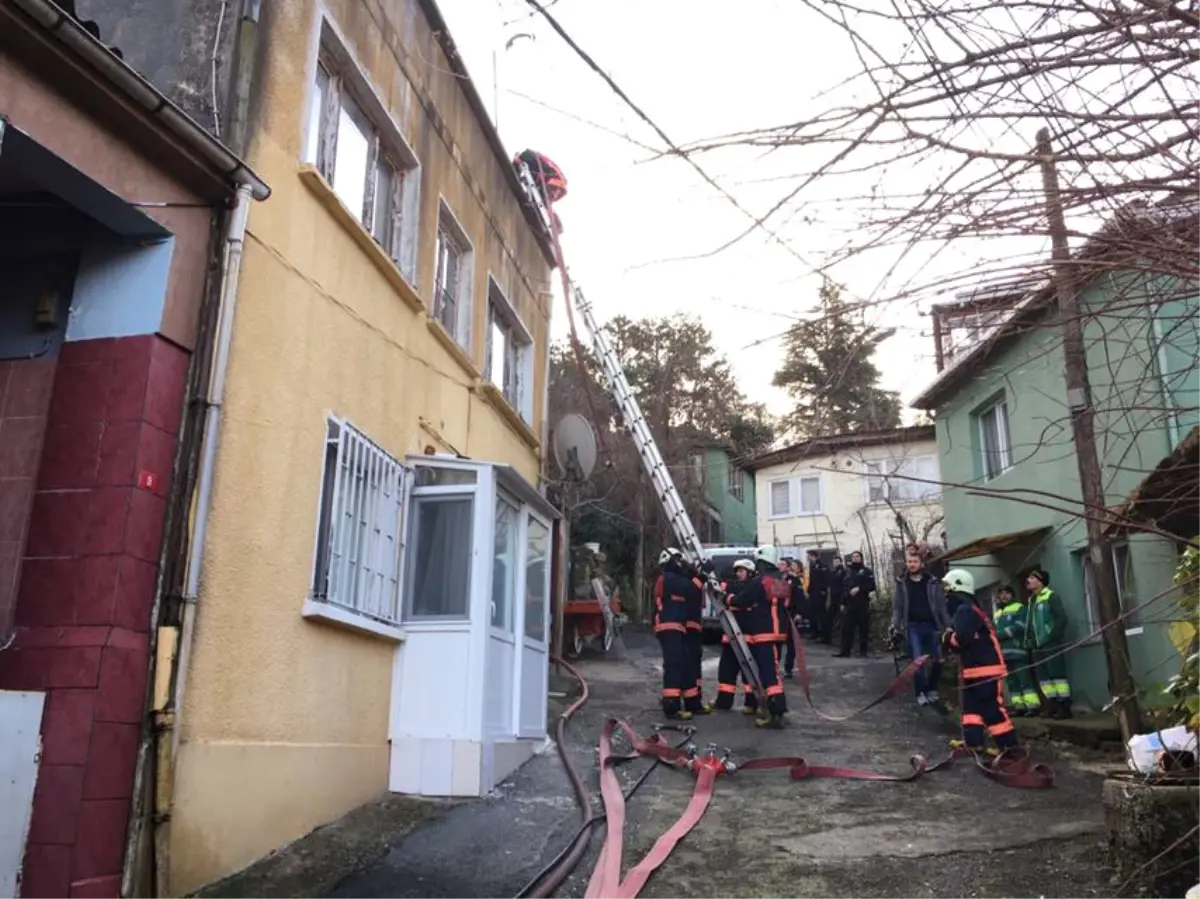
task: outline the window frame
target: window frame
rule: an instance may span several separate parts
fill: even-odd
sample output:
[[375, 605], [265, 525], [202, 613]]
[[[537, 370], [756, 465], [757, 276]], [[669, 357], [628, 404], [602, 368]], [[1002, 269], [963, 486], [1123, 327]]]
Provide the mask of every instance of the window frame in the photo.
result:
[[[777, 478], [767, 481], [767, 510], [769, 519], [780, 519], [793, 517], [792, 487], [791, 478]], [[777, 513], [775, 503], [775, 486], [783, 483], [786, 487], [787, 509]]]
[[[984, 482], [994, 480], [1004, 475], [1014, 467], [1012, 448], [1012, 437], [1009, 422], [1006, 396], [1000, 395], [982, 406], [976, 411], [975, 416], [978, 433], [980, 452], [979, 456], [981, 477]], [[999, 470], [989, 474], [989, 455], [984, 427], [985, 417], [1003, 409], [1002, 417], [997, 416], [997, 438], [1000, 443], [999, 452], [1001, 463]]]
[[[767, 520], [774, 520], [790, 518], [804, 518], [825, 515], [825, 501], [824, 479], [819, 472], [809, 472], [771, 479], [767, 483]], [[784, 513], [776, 513], [773, 500], [773, 488], [780, 483], [786, 483], [788, 494], [788, 511]], [[817, 507], [813, 509], [804, 509], [803, 498], [803, 481], [817, 481]]]
[[[521, 318], [516, 308], [490, 271], [487, 277], [488, 290], [484, 345], [484, 357], [483, 370], [484, 378], [498, 388], [505, 399], [527, 424], [533, 425], [533, 336]], [[499, 319], [499, 328], [506, 333], [506, 342], [512, 345], [515, 386], [515, 397], [510, 397], [505, 385], [492, 381], [493, 342], [493, 328]]]
[[[416, 285], [420, 222], [421, 162], [362, 67], [328, 15], [321, 18], [319, 37], [304, 116], [303, 160], [314, 166], [347, 209], [390, 258], [409, 284]], [[354, 211], [335, 188], [338, 128], [346, 99], [354, 106], [371, 130], [364, 170], [365, 179], [362, 208]], [[386, 223], [377, 223], [378, 166], [382, 161], [391, 171]], [[319, 81], [324, 73], [327, 87], [322, 92]]]
[[[864, 503], [872, 506], [892, 504], [913, 504], [939, 501], [941, 494], [940, 484], [932, 481], [920, 481], [919, 465], [924, 462], [938, 467], [937, 455], [928, 453], [914, 454], [898, 458], [864, 459]], [[872, 498], [872, 487], [877, 481], [881, 494], [879, 499]], [[902, 495], [908, 489], [926, 492], [918, 496]], [[902, 475], [903, 479], [891, 480], [892, 475]], [[892, 495], [898, 490], [901, 496]], [[937, 474], [940, 479], [940, 467]]]
[[[438, 322], [468, 356], [472, 355], [474, 323], [474, 278], [475, 248], [461, 223], [444, 197], [439, 194], [437, 224], [435, 235], [431, 287], [430, 317]], [[457, 270], [457, 281], [450, 295], [455, 302], [456, 314], [452, 324], [448, 326], [443, 317], [445, 294], [441, 284], [441, 248], [445, 240], [458, 251]]]
[[[396, 639], [403, 639], [402, 605], [405, 591], [404, 578], [408, 516], [411, 496], [412, 470], [404, 461], [394, 456], [345, 418], [329, 413], [326, 417], [325, 434], [322, 444], [322, 468], [318, 485], [316, 523], [309, 585], [302, 611], [304, 617], [323, 618], [348, 627]], [[380, 612], [363, 607], [370, 597], [361, 598], [362, 575], [357, 560], [354, 565], [358, 573], [353, 576], [353, 600], [345, 601], [330, 584], [335, 580], [335, 543], [341, 545], [343, 555], [349, 553], [342, 538], [346, 532], [336, 529], [336, 519], [349, 508], [343, 498], [344, 483], [338, 468], [349, 456], [356, 467], [370, 465], [379, 477], [381, 488], [388, 472], [399, 479], [394, 482], [395, 511], [391, 573], [390, 604], [392, 615], [383, 613], [384, 593], [379, 598]], [[386, 494], [376, 494], [372, 500], [376, 506], [370, 528], [379, 531], [379, 518], [387, 512], [379, 504]], [[375, 563], [374, 547], [368, 547], [368, 559]], [[365, 566], [371, 577], [384, 573]]]
[[730, 495], [736, 500], [740, 502], [744, 502], [745, 489], [745, 481], [744, 472], [736, 465], [729, 460], [727, 474], [727, 488]]
[[[1101, 627], [1098, 596], [1096, 589], [1094, 569], [1089, 553], [1086, 548], [1077, 552], [1083, 583], [1087, 617], [1088, 633], [1093, 633]], [[1117, 541], [1109, 544], [1117, 582], [1118, 598], [1122, 614], [1128, 611], [1127, 606], [1126, 585], [1127, 581], [1121, 561], [1120, 554], [1124, 552], [1126, 564], [1131, 561], [1131, 552], [1127, 541]], [[1144, 625], [1135, 613], [1134, 622], [1125, 628], [1126, 636], [1134, 636], [1144, 633]], [[1102, 638], [1098, 634], [1087, 641], [1089, 643], [1099, 642]], [[1136, 604], [1136, 595], [1128, 599]]]
[[[416, 525], [415, 516], [422, 501], [439, 502], [467, 499], [471, 501], [471, 513], [468, 534], [469, 543], [460, 551], [460, 558], [475, 559], [480, 529], [479, 503], [484, 494], [481, 488], [479, 467], [466, 465], [440, 464], [440, 459], [437, 465], [422, 465], [418, 462], [413, 463], [414, 468], [427, 468], [435, 470], [459, 470], [472, 472], [474, 483], [419, 486], [415, 470], [409, 501], [408, 525], [410, 534]], [[411, 629], [422, 625], [471, 627], [472, 618], [472, 592], [478, 572], [474, 561], [469, 565], [466, 608], [464, 614], [414, 614], [412, 599], [415, 589], [416, 572], [411, 563], [412, 558], [420, 553], [415, 545], [416, 536], [412, 535], [407, 542], [414, 549], [406, 563], [404, 573], [405, 596], [402, 606], [402, 620], [405, 627]]]

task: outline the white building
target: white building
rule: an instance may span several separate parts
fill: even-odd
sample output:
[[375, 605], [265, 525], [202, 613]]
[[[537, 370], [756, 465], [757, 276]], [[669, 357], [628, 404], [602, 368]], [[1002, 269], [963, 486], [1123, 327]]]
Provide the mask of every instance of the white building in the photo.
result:
[[942, 514], [940, 476], [934, 426], [930, 425], [823, 437], [775, 450], [754, 459], [746, 466], [756, 474], [758, 540], [801, 554], [812, 548], [844, 555], [859, 549], [882, 582], [889, 573], [892, 560], [914, 534], [918, 542], [942, 543]]

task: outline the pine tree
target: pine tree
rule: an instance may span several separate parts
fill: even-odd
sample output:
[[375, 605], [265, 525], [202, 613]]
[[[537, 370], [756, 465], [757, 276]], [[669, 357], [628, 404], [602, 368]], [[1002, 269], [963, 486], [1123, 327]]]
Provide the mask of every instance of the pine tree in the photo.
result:
[[875, 345], [869, 341], [873, 328], [854, 322], [837, 286], [826, 279], [820, 288], [821, 318], [794, 324], [785, 337], [785, 358], [773, 381], [775, 386], [785, 388], [795, 405], [793, 412], [782, 420], [789, 436], [805, 440], [824, 435], [895, 428], [900, 425], [900, 403], [898, 394], [878, 387], [880, 372], [873, 362]]

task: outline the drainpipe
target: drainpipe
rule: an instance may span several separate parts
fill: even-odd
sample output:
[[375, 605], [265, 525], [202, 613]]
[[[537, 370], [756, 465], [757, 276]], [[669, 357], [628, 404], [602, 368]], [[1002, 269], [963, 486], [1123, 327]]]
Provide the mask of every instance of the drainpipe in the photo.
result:
[[170, 862], [169, 857], [170, 825], [174, 791], [175, 767], [180, 739], [179, 719], [183, 706], [195, 621], [195, 610], [212, 500], [216, 453], [218, 448], [222, 409], [248, 212], [253, 195], [250, 185], [240, 185], [237, 191], [233, 207], [226, 221], [217, 297], [217, 321], [212, 365], [205, 394], [199, 468], [191, 509], [191, 524], [186, 550], [186, 568], [177, 642], [170, 662], [171, 674], [164, 680], [173, 690], [165, 690], [165, 708], [156, 712], [158, 731], [155, 764], [153, 851], [155, 862], [155, 896], [169, 895]]
[[1165, 348], [1165, 339], [1161, 321], [1152, 307], [1149, 311], [1152, 328], [1153, 337], [1156, 344], [1156, 348], [1160, 385], [1165, 405], [1172, 409], [1167, 414], [1167, 431], [1169, 442], [1167, 451], [1168, 455], [1173, 452], [1180, 442], [1179, 425], [1177, 416], [1174, 410], [1174, 399], [1170, 392], [1167, 381], [1167, 368]]

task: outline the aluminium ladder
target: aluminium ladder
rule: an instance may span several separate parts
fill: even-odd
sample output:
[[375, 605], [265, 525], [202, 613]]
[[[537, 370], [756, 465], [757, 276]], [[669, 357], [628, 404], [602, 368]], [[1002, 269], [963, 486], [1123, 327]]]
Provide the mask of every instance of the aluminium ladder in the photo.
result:
[[[625, 423], [633, 438], [635, 446], [681, 549], [697, 567], [705, 558], [703, 547], [631, 387], [615, 349], [594, 317], [591, 305], [570, 278], [564, 259], [556, 228], [532, 173], [523, 161], [516, 164], [519, 179], [551, 239], [563, 284], [565, 301], [578, 309], [592, 341], [594, 350]], [[756, 665], [737, 620], [724, 603], [725, 594], [715, 573], [711, 568], [704, 571], [706, 579], [704, 592], [717, 609], [722, 628], [736, 656], [743, 679], [754, 691], [764, 712], [767, 708], [765, 692]]]

